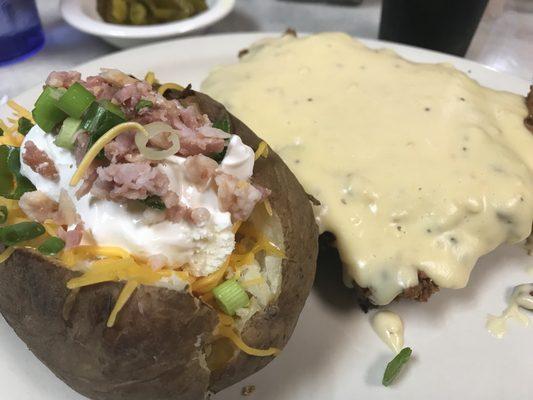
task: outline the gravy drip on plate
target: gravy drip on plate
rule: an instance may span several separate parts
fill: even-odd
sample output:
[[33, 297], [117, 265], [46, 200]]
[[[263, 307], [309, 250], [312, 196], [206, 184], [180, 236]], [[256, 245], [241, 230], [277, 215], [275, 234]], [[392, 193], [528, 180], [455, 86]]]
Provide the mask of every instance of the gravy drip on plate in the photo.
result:
[[533, 311], [533, 284], [529, 283], [516, 286], [513, 291], [509, 303], [509, 305], [500, 316], [489, 315], [487, 319], [486, 328], [492, 335], [498, 338], [502, 338], [507, 333], [507, 321], [513, 319], [525, 326], [529, 326], [529, 318], [520, 308]]
[[399, 316], [391, 311], [384, 310], [382, 311], [378, 311], [372, 318], [371, 323], [373, 329], [380, 339], [393, 351], [397, 354], [402, 350], [404, 343], [404, 329], [403, 322]]
[[334, 232], [345, 269], [346, 283], [371, 288], [373, 303], [386, 305], [405, 289], [418, 284], [418, 271], [422, 271], [440, 287], [463, 288], [477, 259], [504, 242], [519, 242], [530, 235], [533, 217], [533, 136], [522, 123], [527, 113], [524, 99], [517, 95], [485, 88], [448, 64], [421, 64], [409, 62], [390, 50], [372, 50], [342, 33], [325, 33], [302, 38], [288, 36], [256, 43], [238, 64], [218, 68], [203, 82], [203, 90], [224, 104], [272, 146], [282, 157], [309, 193], [321, 202], [315, 213], [321, 230]]

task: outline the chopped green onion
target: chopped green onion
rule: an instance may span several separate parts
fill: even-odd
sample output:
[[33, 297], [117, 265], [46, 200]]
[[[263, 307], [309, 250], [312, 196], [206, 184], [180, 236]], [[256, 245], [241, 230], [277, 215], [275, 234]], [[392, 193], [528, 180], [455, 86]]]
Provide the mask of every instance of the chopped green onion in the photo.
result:
[[57, 237], [49, 237], [43, 244], [38, 247], [38, 251], [43, 254], [48, 255], [53, 255], [59, 253], [65, 246], [65, 242], [61, 239]]
[[249, 304], [249, 297], [242, 287], [234, 280], [227, 280], [212, 290], [213, 294], [219, 306], [224, 313], [231, 316], [235, 314], [236, 310], [245, 307]]
[[224, 147], [224, 148], [221, 152], [217, 153], [213, 153], [208, 156], [217, 162], [220, 164], [222, 160], [223, 160], [225, 156], [227, 151], [227, 147]]
[[8, 217], [8, 210], [6, 206], [0, 206], [0, 224], [2, 224], [6, 222]]
[[155, 195], [151, 195], [153, 196], [149, 196], [145, 199], [140, 201], [148, 207], [160, 210], [165, 210], [166, 208], [165, 204], [164, 203], [160, 197]]
[[33, 128], [34, 124], [28, 119], [24, 117], [20, 117], [18, 121], [18, 132], [24, 135], [25, 135]]
[[20, 148], [6, 145], [0, 145], [0, 196], [10, 199], [18, 199], [26, 192], [32, 191], [36, 190], [34, 185], [25, 177], [20, 174]]
[[71, 117], [77, 119], [81, 118], [83, 114], [95, 100], [95, 96], [78, 82], [76, 82], [70, 86], [58, 101], [58, 107]]
[[68, 117], [64, 121], [58, 134], [54, 142], [57, 146], [72, 150], [76, 139], [76, 134], [79, 130], [81, 124], [81, 120], [76, 118]]
[[9, 246], [14, 245], [21, 242], [33, 239], [40, 236], [46, 232], [44, 226], [39, 223], [35, 222], [21, 222], [16, 224], [0, 227], [0, 243]]
[[143, 99], [142, 99], [136, 104], [135, 109], [135, 111], [138, 112], [142, 109], [145, 108], [150, 108], [153, 106], [153, 102], [149, 100]]
[[98, 139], [110, 129], [117, 125], [126, 121], [124, 114], [119, 107], [109, 102], [93, 102], [85, 114], [81, 124], [80, 128], [89, 132], [90, 134], [89, 141], [87, 149], [91, 148]]
[[212, 125], [213, 127], [221, 130], [227, 133], [231, 133], [231, 123], [229, 118], [230, 117], [226, 115], [225, 117], [217, 121]]
[[0, 136], [3, 136], [4, 135], [4, 131], [1, 127], [0, 129]]
[[408, 362], [412, 353], [412, 349], [408, 347], [401, 350], [392, 361], [389, 362], [387, 366], [383, 376], [382, 383], [384, 386], [388, 386], [396, 379], [404, 365]]
[[65, 92], [65, 88], [55, 88], [48, 86], [46, 86], [36, 102], [33, 110], [32, 111], [33, 118], [38, 126], [46, 132], [51, 132], [56, 125], [65, 119], [67, 115], [58, 107], [58, 101]]
[[[231, 123], [229, 118], [230, 117], [226, 115], [225, 117], [217, 121], [212, 125], [213, 127], [221, 130], [227, 133], [231, 133]], [[216, 161], [218, 163], [220, 163], [224, 158], [226, 154], [227, 149], [227, 145], [221, 152], [217, 153], [212, 153], [209, 157]]]
[[108, 110], [114, 113], [120, 117], [124, 119], [126, 119], [125, 113], [124, 113], [119, 105], [113, 103], [109, 100], [102, 100], [98, 102], [105, 107]]

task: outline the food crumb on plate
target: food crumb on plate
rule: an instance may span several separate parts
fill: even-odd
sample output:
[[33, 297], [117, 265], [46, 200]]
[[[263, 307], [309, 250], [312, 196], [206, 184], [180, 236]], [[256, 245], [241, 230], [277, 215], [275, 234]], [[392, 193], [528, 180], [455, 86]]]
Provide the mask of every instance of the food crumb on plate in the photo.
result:
[[242, 396], [248, 396], [252, 394], [255, 390], [255, 385], [250, 385], [243, 387], [241, 391]]

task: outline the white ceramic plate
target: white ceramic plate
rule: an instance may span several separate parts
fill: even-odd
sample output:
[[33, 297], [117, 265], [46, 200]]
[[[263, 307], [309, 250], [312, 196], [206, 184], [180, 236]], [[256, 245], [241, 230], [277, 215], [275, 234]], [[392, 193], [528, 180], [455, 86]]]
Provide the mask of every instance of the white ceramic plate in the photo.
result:
[[207, 27], [222, 19], [232, 11], [236, 0], [206, 0], [208, 10], [192, 17], [174, 22], [143, 26], [132, 26], [113, 24], [103, 21], [96, 9], [97, 0], [61, 0], [61, 12], [64, 19], [75, 28], [87, 33], [97, 36], [118, 47], [124, 48], [138, 45], [191, 33]]
[[[392, 354], [370, 329], [369, 316], [362, 313], [356, 305], [351, 292], [343, 288], [338, 277], [318, 280], [302, 314], [296, 330], [284, 352], [265, 369], [215, 396], [216, 400], [241, 399], [240, 389], [246, 385], [256, 385], [256, 390], [250, 398], [254, 400], [391, 399], [397, 400], [430, 399], [440, 400], [461, 399], [529, 399], [533, 390], [533, 330], [511, 322], [507, 336], [501, 340], [491, 337], [484, 328], [487, 313], [502, 312], [510, 288], [520, 283], [533, 282], [533, 277], [526, 272], [533, 262], [520, 247], [503, 246], [481, 260], [472, 275], [469, 287], [462, 290], [443, 290], [426, 304], [407, 302], [393, 304], [390, 308], [400, 313], [406, 325], [406, 344], [413, 348], [415, 357], [394, 386], [385, 389], [380, 383], [383, 371]], [[219, 64], [235, 62], [238, 51], [266, 34], [236, 34], [176, 40], [117, 53], [88, 63], [78, 68], [83, 74], [96, 73], [99, 67], [116, 67], [143, 77], [146, 70], [154, 70], [161, 81], [191, 82], [196, 89], [210, 69]], [[12, 400], [79, 400], [83, 398], [68, 388], [38, 361], [1, 319], [0, 326], [0, 397]], [[527, 81], [501, 74], [473, 62], [415, 48], [368, 40], [367, 44], [372, 47], [389, 47], [409, 59], [421, 62], [450, 62], [485, 85], [524, 94], [528, 91]], [[25, 105], [30, 107], [41, 89], [35, 88], [16, 98]]]

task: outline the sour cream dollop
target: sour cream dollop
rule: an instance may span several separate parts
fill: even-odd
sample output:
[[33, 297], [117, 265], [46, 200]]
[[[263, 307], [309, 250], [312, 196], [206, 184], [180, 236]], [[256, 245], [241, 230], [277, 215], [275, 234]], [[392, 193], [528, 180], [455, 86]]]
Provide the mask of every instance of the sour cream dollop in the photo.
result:
[[223, 172], [234, 176], [242, 180], [246, 180], [252, 177], [255, 158], [255, 152], [248, 146], [244, 145], [240, 137], [236, 135], [233, 135], [229, 142], [225, 156], [221, 163], [219, 170]]
[[[222, 211], [219, 206], [216, 191], [211, 187], [201, 193], [186, 177], [183, 171], [184, 157], [172, 156], [162, 162], [160, 167], [169, 178], [171, 188], [179, 194], [184, 204], [190, 207], [204, 207], [209, 210], [211, 217], [208, 223], [200, 227], [185, 221], [176, 222], [164, 221], [151, 224], [143, 217], [144, 207], [133, 204], [122, 204], [95, 198], [90, 193], [78, 200], [75, 195], [78, 187], [70, 187], [69, 182], [76, 169], [75, 157], [71, 152], [54, 144], [54, 136], [35, 125], [26, 136], [22, 145], [31, 140], [41, 150], [47, 153], [54, 162], [59, 174], [59, 180], [55, 182], [36, 173], [22, 159], [23, 149], [21, 153], [21, 174], [27, 177], [37, 189], [58, 202], [61, 189], [66, 189], [76, 207], [86, 230], [90, 231], [97, 244], [103, 246], [118, 246], [136, 255], [147, 256], [164, 254], [172, 265], [187, 265], [188, 270], [195, 276], [205, 276], [217, 270], [234, 249], [235, 242], [230, 213]], [[233, 136], [228, 154], [253, 154], [253, 150]], [[250, 166], [241, 164], [242, 173], [250, 171]], [[253, 171], [253, 157], [251, 167]]]

